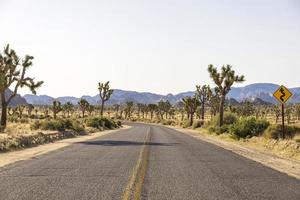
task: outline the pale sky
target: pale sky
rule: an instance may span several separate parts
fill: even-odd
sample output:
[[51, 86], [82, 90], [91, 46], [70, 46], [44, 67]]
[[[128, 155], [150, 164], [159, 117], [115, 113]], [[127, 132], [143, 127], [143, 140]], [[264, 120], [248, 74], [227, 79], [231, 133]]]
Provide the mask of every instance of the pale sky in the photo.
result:
[[[39, 80], [44, 80], [45, 84], [38, 90], [38, 94], [45, 94], [53, 96], [68, 96], [97, 95], [97, 82], [110, 80], [113, 88], [130, 90], [154, 92], [162, 94], [175, 93], [194, 90], [196, 84], [211, 84], [207, 69], [208, 63], [219, 67], [223, 64], [231, 64], [238, 74], [245, 74], [247, 81], [237, 86], [260, 82], [270, 82], [280, 84], [284, 84], [288, 87], [300, 86], [300, 0], [156, 0], [24, 0], [0, 0], [0, 46], [1, 50], [8, 43], [21, 56], [28, 54], [35, 56], [34, 65], [29, 72]], [[22, 94], [30, 92], [27, 90], [21, 90]]]

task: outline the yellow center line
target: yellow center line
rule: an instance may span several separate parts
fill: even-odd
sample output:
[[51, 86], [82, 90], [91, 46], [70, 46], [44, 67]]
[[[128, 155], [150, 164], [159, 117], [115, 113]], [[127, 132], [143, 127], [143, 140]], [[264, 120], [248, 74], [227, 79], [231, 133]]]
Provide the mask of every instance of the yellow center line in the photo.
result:
[[129, 200], [131, 199], [131, 195], [134, 185], [135, 189], [133, 194], [134, 200], [138, 200], [140, 197], [145, 176], [147, 168], [148, 161], [149, 149], [147, 145], [146, 145], [150, 140], [150, 128], [151, 130], [150, 126], [145, 137], [143, 145], [140, 152], [139, 157], [135, 166], [132, 172], [131, 178], [130, 179], [123, 194], [123, 200]]

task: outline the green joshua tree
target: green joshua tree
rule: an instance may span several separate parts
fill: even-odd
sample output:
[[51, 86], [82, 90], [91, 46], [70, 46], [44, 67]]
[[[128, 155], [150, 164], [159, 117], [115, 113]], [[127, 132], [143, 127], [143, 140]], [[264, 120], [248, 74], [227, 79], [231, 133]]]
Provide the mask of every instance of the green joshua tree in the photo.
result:
[[154, 113], [157, 111], [158, 107], [156, 104], [148, 104], [148, 106], [147, 106], [150, 113], [150, 118], [152, 121]]
[[170, 110], [172, 106], [170, 102], [168, 100], [164, 101], [163, 100], [159, 101], [157, 106], [158, 110], [157, 110], [162, 120], [163, 118], [164, 120], [164, 114], [166, 117], [167, 118], [169, 111]]
[[99, 83], [98, 86], [99, 93], [101, 101], [101, 110], [100, 115], [103, 116], [104, 105], [106, 101], [108, 101], [113, 93], [113, 91], [114, 90], [110, 89], [109, 81], [105, 82], [107, 83]]
[[182, 101], [184, 104], [185, 109], [189, 117], [189, 125], [191, 126], [193, 125], [193, 121], [194, 115], [197, 109], [197, 108], [200, 104], [199, 100], [194, 96], [192, 97], [186, 97], [182, 99]]
[[115, 117], [118, 118], [119, 117], [120, 105], [118, 104], [114, 104], [113, 107], [113, 109], [115, 113]]
[[85, 117], [85, 113], [88, 109], [90, 105], [88, 101], [84, 99], [80, 99], [79, 103], [78, 101], [79, 109], [80, 109], [82, 113], [82, 117], [84, 118]]
[[[17, 94], [19, 88], [26, 87], [30, 89], [33, 94], [36, 94], [36, 89], [40, 87], [44, 83], [41, 81], [35, 82], [33, 78], [26, 76], [27, 69], [32, 66], [32, 62], [33, 58], [32, 56], [26, 55], [24, 59], [20, 61], [20, 59], [14, 50], [10, 49], [8, 44], [4, 49], [3, 53], [0, 52], [0, 88], [1, 108], [2, 108], [1, 112], [1, 116], [0, 131], [3, 132], [7, 125], [7, 108], [11, 101]], [[10, 96], [6, 96], [6, 91], [11, 87], [13, 87], [12, 93]]]
[[124, 109], [125, 115], [125, 119], [126, 119], [130, 118], [133, 111], [133, 107], [134, 103], [131, 101], [128, 102], [127, 101]]
[[26, 105], [27, 111], [27, 113], [29, 117], [32, 115], [32, 111], [34, 110], [34, 106], [32, 104], [28, 104]]
[[62, 111], [62, 107], [61, 102], [57, 101], [53, 101], [53, 105], [52, 103], [51, 109], [53, 113], [53, 118], [56, 119], [57, 118], [57, 114]]
[[218, 94], [220, 98], [220, 106], [219, 108], [220, 122], [219, 126], [223, 126], [224, 122], [224, 107], [226, 96], [229, 92], [230, 91], [232, 86], [235, 82], [238, 83], [245, 81], [245, 79], [243, 75], [239, 76], [235, 74], [235, 72], [230, 65], [222, 66], [221, 71], [222, 72], [218, 72], [217, 67], [216, 69], [213, 65], [209, 65], [208, 67], [208, 71], [211, 77], [216, 85], [218, 89]]
[[209, 85], [202, 85], [204, 86], [197, 85], [196, 88], [196, 96], [200, 102], [201, 106], [201, 118], [204, 122], [205, 114], [205, 107], [208, 102], [210, 99], [212, 95], [212, 91]]
[[67, 114], [68, 119], [70, 116], [70, 112], [71, 114], [74, 110], [74, 105], [70, 102], [66, 102], [62, 107], [64, 113], [68, 113]]
[[90, 117], [95, 110], [95, 106], [93, 105], [89, 105], [87, 108], [87, 110], [89, 114]]
[[19, 105], [16, 107], [17, 111], [18, 114], [20, 119], [22, 118], [24, 110], [25, 110], [26, 106], [27, 105]]

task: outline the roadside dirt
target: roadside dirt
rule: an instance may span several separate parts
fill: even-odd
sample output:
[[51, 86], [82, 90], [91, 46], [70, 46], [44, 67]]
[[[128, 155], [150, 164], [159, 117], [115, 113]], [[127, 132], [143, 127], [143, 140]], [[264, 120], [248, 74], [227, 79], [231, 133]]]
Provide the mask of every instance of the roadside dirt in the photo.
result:
[[101, 132], [93, 133], [92, 135], [84, 136], [79, 136], [75, 138], [61, 140], [56, 142], [42, 145], [35, 147], [29, 148], [27, 149], [10, 152], [4, 153], [0, 153], [0, 167], [2, 167], [6, 165], [11, 164], [18, 161], [30, 159], [37, 156], [56, 150], [70, 145], [75, 143], [84, 141], [92, 139], [112, 133], [117, 131], [127, 129], [131, 127], [127, 126], [123, 126], [122, 128], [114, 130], [109, 130]]
[[186, 129], [175, 127], [167, 126], [170, 128], [174, 129], [183, 133], [191, 135], [191, 136], [204, 141], [217, 145], [225, 149], [233, 152], [249, 159], [253, 160], [266, 166], [286, 174], [295, 178], [300, 179], [300, 162], [293, 160], [288, 159], [279, 157], [270, 153], [263, 152], [259, 150], [243, 146], [239, 144], [237, 144], [233, 142], [224, 141], [208, 135], [202, 134], [199, 131]]

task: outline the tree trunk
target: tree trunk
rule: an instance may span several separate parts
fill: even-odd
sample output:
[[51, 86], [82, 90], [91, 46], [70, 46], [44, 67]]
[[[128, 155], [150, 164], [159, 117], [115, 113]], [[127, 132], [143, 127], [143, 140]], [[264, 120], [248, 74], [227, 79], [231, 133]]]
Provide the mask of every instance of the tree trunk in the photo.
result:
[[100, 113], [101, 117], [103, 117], [104, 103], [104, 101], [102, 99], [101, 106], [101, 112]]
[[1, 125], [0, 130], [2, 133], [5, 129], [7, 124], [7, 106], [5, 98], [5, 92], [4, 92], [2, 93], [1, 94], [1, 105], [2, 107], [1, 112], [2, 110], [1, 117]]
[[202, 103], [201, 117], [202, 121], [204, 121], [205, 115], [205, 105], [206, 104]]
[[190, 115], [190, 126], [194, 125], [193, 124], [193, 118], [194, 114], [192, 112]]
[[220, 125], [219, 123], [220, 127], [223, 126], [224, 122], [224, 108], [225, 100], [225, 96], [222, 96], [220, 100], [220, 106], [219, 110], [220, 120]]

